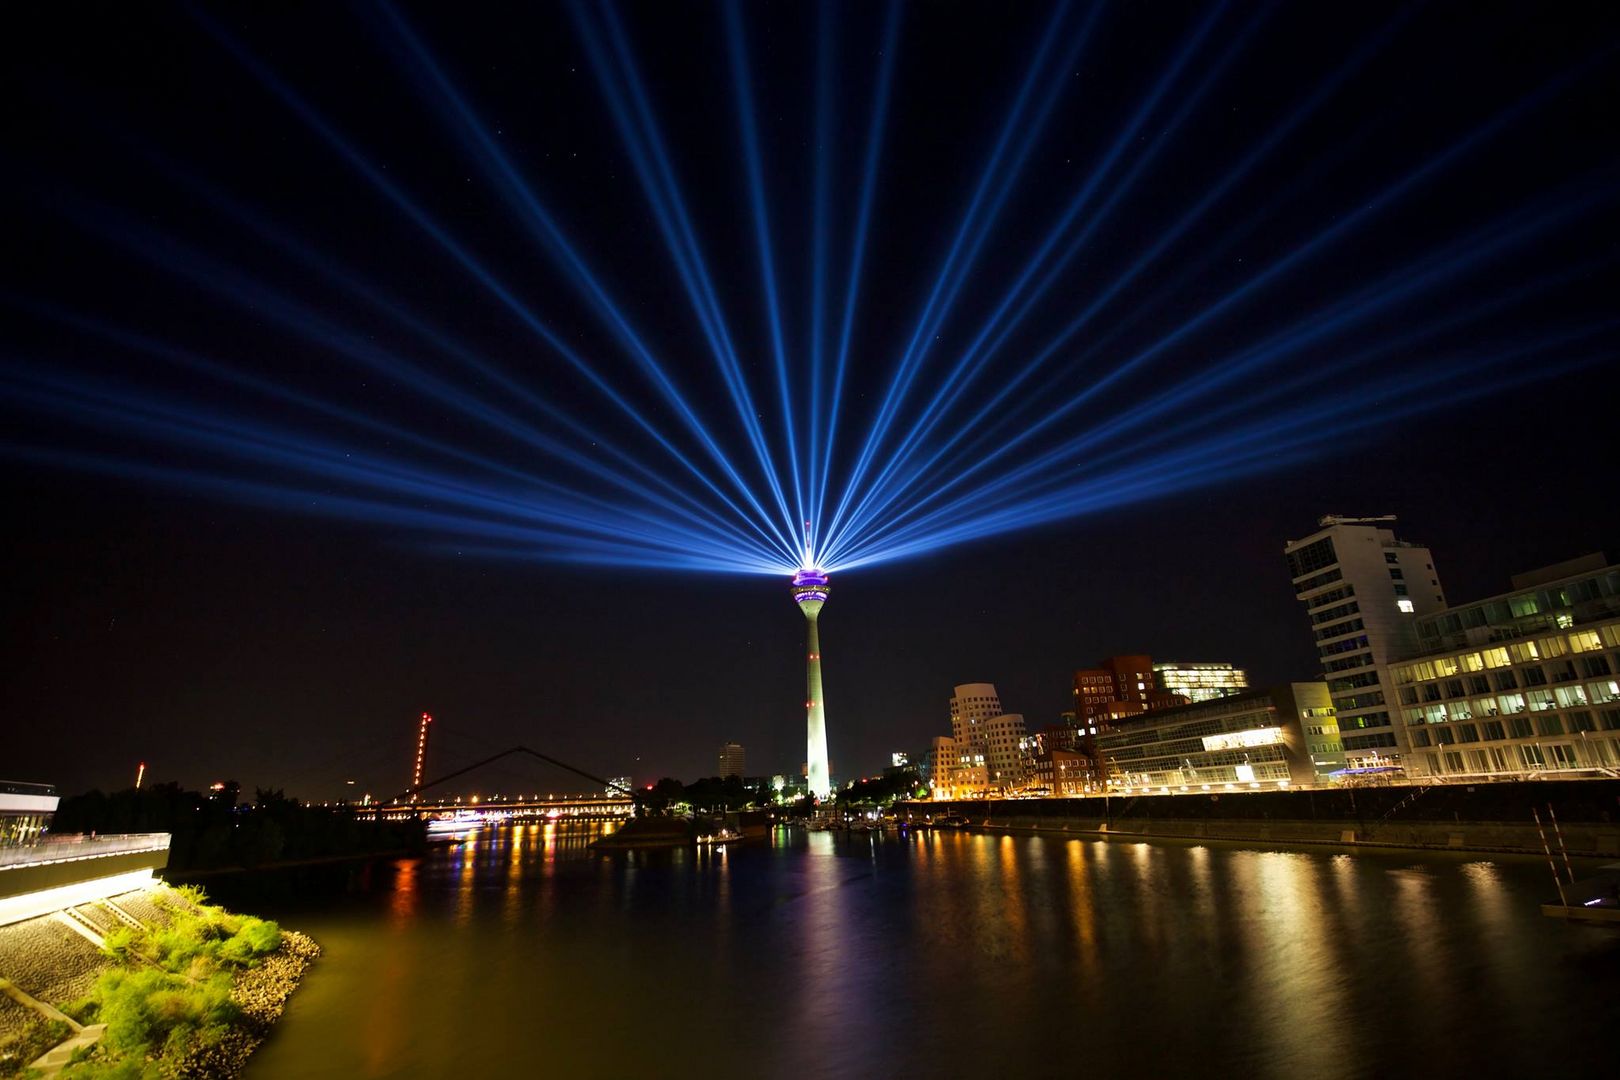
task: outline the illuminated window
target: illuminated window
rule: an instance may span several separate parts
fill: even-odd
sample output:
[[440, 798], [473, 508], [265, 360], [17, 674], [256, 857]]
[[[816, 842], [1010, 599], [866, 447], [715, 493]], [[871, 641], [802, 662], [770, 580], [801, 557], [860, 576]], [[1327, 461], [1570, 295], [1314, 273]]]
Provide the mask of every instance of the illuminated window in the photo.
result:
[[1397, 606], [1400, 611], [1404, 613], [1415, 613], [1415, 604], [1409, 599], [1405, 598], [1397, 599]]
[[1581, 631], [1570, 634], [1568, 638], [1570, 649], [1575, 652], [1582, 652], [1600, 649], [1604, 646], [1599, 635], [1596, 631]]

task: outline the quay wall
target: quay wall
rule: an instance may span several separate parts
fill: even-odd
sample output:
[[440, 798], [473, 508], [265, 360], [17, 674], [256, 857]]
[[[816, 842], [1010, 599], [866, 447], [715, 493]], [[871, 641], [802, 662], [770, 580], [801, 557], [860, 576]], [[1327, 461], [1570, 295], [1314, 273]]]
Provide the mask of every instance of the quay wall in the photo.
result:
[[1048, 799], [1022, 799], [900, 803], [897, 814], [916, 823], [958, 814], [973, 827], [1002, 831], [1109, 838], [1214, 841], [1286, 846], [1382, 847], [1542, 855], [1542, 835], [1531, 812], [1539, 813], [1548, 843], [1557, 851], [1560, 839], [1571, 857], [1620, 858], [1620, 781], [1531, 781], [1495, 784], [1411, 786], [1256, 793], [1225, 792]]

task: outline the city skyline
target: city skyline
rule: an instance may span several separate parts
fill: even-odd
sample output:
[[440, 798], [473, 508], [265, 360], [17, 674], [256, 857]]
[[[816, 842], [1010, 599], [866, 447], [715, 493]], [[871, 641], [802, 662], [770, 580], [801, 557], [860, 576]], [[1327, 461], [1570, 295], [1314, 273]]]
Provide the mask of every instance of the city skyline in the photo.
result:
[[[48, 47], [7, 75], [33, 101], [13, 200], [20, 260], [7, 275], [5, 496], [11, 507], [7, 710], [31, 720], [12, 750], [23, 780], [121, 787], [144, 760], [150, 781], [258, 780], [320, 799], [404, 773], [417, 717], [431, 712], [437, 760], [457, 764], [521, 742], [611, 776], [706, 775], [713, 746], [735, 737], [765, 773], [797, 770], [803, 755], [804, 628], [782, 617], [780, 588], [802, 560], [838, 572], [830, 756], [845, 778], [877, 770], [895, 745], [923, 752], [949, 686], [990, 681], [1036, 731], [1065, 708], [1068, 672], [1115, 653], [1234, 663], [1262, 687], [1319, 674], [1281, 551], [1325, 514], [1391, 514], [1434, 551], [1451, 604], [1502, 592], [1509, 575], [1620, 543], [1620, 509], [1554, 481], [1606, 456], [1608, 437], [1583, 411], [1615, 392], [1613, 145], [1600, 139], [1615, 77], [1598, 63], [1605, 16], [1521, 26], [1510, 14], [1339, 13], [1331, 51], [1301, 71], [1292, 45], [1324, 28], [1310, 12], [1188, 8], [1167, 19], [1061, 4], [974, 26], [924, 9], [886, 8], [838, 25], [801, 13], [715, 13], [716, 38], [649, 9], [623, 25], [557, 8], [524, 16], [542, 51], [514, 57], [486, 21], [387, 12], [322, 20], [318, 36], [295, 16], [107, 15], [119, 29], [61, 65]], [[564, 371], [531, 339], [535, 314], [589, 359]], [[129, 56], [156, 53], [169, 73], [122, 95]], [[488, 295], [490, 282], [522, 281], [519, 326]], [[543, 393], [546, 424], [494, 420]], [[646, 114], [626, 54], [658, 88]], [[428, 357], [435, 350], [477, 360], [477, 377]], [[699, 242], [714, 276], [712, 297], [694, 269]], [[605, 439], [557, 444], [569, 424]], [[677, 632], [636, 616], [655, 603]], [[570, 243], [536, 237], [558, 220]]]

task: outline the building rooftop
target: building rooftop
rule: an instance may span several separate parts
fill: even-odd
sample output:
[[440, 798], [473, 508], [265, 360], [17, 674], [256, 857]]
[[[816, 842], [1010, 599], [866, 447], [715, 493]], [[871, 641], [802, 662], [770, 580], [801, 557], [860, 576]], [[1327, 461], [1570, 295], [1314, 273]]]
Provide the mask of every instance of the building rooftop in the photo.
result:
[[1596, 552], [1511, 576], [1510, 580], [1511, 590], [1515, 591], [1533, 588], [1615, 565], [1613, 556], [1606, 552]]

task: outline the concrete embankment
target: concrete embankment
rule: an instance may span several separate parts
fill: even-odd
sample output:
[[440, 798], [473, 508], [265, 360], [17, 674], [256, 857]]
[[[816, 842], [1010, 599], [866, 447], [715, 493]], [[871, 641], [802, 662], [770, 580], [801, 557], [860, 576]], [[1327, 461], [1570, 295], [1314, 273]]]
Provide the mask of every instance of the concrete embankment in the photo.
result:
[[1087, 798], [906, 803], [896, 810], [917, 823], [950, 815], [964, 817], [971, 827], [1002, 831], [1107, 838], [1223, 842], [1284, 846], [1315, 846], [1411, 849], [1542, 855], [1544, 838], [1553, 851], [1566, 850], [1571, 857], [1620, 858], [1620, 781], [1533, 781], [1505, 784], [1443, 785], [1261, 793], [1203, 792]]

